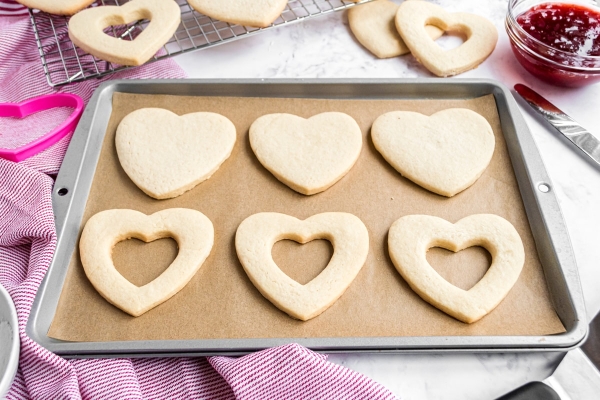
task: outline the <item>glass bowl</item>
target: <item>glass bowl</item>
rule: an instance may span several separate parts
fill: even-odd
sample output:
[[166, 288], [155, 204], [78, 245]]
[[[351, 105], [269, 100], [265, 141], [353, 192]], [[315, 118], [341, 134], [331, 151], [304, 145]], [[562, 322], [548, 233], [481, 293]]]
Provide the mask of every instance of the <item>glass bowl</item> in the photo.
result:
[[521, 65], [533, 75], [545, 81], [555, 85], [571, 87], [579, 87], [600, 82], [600, 56], [583, 56], [578, 54], [557, 49], [549, 46], [529, 34], [517, 21], [517, 17], [537, 5], [546, 3], [571, 4], [583, 6], [600, 13], [600, 7], [593, 5], [588, 1], [580, 0], [536, 0], [509, 0], [508, 12], [505, 22], [505, 27], [508, 34], [513, 52]]

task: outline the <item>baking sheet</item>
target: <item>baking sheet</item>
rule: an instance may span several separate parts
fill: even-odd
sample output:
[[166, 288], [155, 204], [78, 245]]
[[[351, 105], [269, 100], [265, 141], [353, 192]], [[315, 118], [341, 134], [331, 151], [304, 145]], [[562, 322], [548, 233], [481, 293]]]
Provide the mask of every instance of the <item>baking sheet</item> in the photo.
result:
[[[212, 220], [216, 230], [215, 245], [210, 256], [190, 283], [170, 300], [138, 318], [133, 318], [114, 307], [97, 294], [83, 273], [76, 250], [73, 255], [61, 296], [48, 336], [68, 341], [126, 341], [130, 340], [329, 337], [364, 337], [506, 335], [544, 335], [564, 332], [564, 328], [553, 309], [501, 130], [496, 104], [492, 95], [476, 99], [455, 100], [339, 100], [169, 96], [114, 93], [112, 113], [82, 223], [94, 214], [109, 208], [133, 208], [148, 214], [165, 208], [184, 207], [199, 209]], [[394, 269], [387, 254], [387, 232], [393, 221], [406, 214], [430, 214], [454, 221], [475, 213], [496, 213], [515, 225], [525, 244], [526, 260], [522, 274], [512, 291], [496, 310], [475, 324], [467, 325], [457, 321], [421, 300], [408, 286]], [[276, 211], [302, 218], [324, 211], [345, 211], [357, 215], [369, 229], [371, 250], [365, 266], [343, 296], [321, 316], [307, 322], [293, 320], [262, 297], [249, 281], [237, 259], [233, 243], [236, 228], [246, 216], [263, 211]], [[232, 120], [238, 130], [238, 139], [232, 155], [210, 179], [176, 199], [158, 201], [147, 196], [130, 181], [119, 165], [114, 146], [114, 135], [117, 124], [128, 113], [141, 107], [162, 107], [180, 114], [197, 111], [219, 112]], [[386, 112], [396, 110], [416, 111], [428, 114], [451, 107], [466, 107], [483, 115], [492, 125], [496, 138], [494, 158], [483, 175], [470, 189], [450, 199], [433, 194], [403, 178], [385, 162], [372, 146], [368, 130], [376, 117]], [[308, 197], [298, 194], [279, 182], [259, 164], [251, 151], [247, 137], [248, 126], [259, 116], [275, 112], [287, 112], [306, 117], [325, 111], [342, 111], [354, 117], [363, 131], [364, 139], [362, 153], [354, 168], [338, 183], [323, 193]], [[114, 253], [116, 266], [132, 283], [143, 284], [159, 274], [175, 256], [175, 242], [163, 240], [150, 244], [130, 240], [117, 245]], [[273, 248], [274, 258], [290, 276], [302, 282], [315, 275], [326, 263], [332, 250], [326, 242], [318, 241], [302, 246], [284, 240]], [[485, 251], [474, 248], [455, 255], [443, 250], [431, 250], [428, 258], [442, 275], [463, 289], [473, 284], [489, 264]], [[292, 265], [300, 266], [292, 273]]]

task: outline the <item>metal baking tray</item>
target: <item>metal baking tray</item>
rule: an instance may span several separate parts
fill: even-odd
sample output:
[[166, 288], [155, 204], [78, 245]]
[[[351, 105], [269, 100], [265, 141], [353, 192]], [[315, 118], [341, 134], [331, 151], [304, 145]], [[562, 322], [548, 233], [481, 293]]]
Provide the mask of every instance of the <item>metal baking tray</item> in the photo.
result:
[[[473, 352], [566, 351], [581, 344], [587, 334], [587, 326], [584, 301], [573, 251], [561, 212], [550, 181], [534, 141], [510, 91], [496, 81], [468, 79], [411, 79], [299, 80], [177, 80], [111, 81], [100, 86], [89, 103], [75, 132], [56, 181], [52, 195], [58, 238], [54, 259], [37, 294], [27, 326], [27, 334], [34, 340], [51, 351], [66, 357], [180, 356], [225, 354], [232, 355], [246, 353], [295, 341], [316, 351], [329, 352]], [[70, 260], [76, 245], [79, 230], [107, 126], [112, 110], [112, 96], [115, 92], [170, 95], [347, 99], [431, 99], [474, 98], [490, 94], [494, 95], [511, 160], [555, 309], [566, 329], [566, 333], [543, 336], [480, 336], [317, 338], [220, 339], [97, 342], [69, 342], [48, 338], [47, 333], [55, 313]]]

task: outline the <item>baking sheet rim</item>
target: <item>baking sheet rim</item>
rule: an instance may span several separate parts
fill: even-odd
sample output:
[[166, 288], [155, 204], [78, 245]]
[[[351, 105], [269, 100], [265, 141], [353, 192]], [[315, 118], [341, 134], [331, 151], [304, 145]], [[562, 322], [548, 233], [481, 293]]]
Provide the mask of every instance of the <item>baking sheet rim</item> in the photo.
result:
[[[567, 286], [569, 304], [573, 309], [575, 321], [572, 327], [562, 334], [543, 336], [460, 336], [331, 338], [229, 339], [171, 340], [112, 342], [69, 342], [48, 338], [46, 334], [54, 315], [69, 262], [63, 263], [63, 271], [57, 270], [58, 259], [69, 249], [67, 259], [71, 257], [92, 180], [84, 187], [86, 175], [93, 177], [101, 146], [93, 146], [103, 141], [112, 108], [112, 93], [117, 92], [186, 95], [208, 95], [202, 91], [222, 87], [239, 91], [235, 94], [217, 94], [245, 97], [324, 97], [312, 94], [314, 88], [333, 87], [355, 89], [376, 86], [389, 89], [389, 85], [425, 88], [431, 95], [433, 86], [441, 87], [439, 98], [462, 98], [494, 94], [513, 167], [517, 156], [521, 156], [526, 167], [528, 162], [534, 164], [536, 171], [526, 168], [528, 181], [532, 188], [540, 182], [550, 182], [534, 142], [510, 92], [499, 83], [489, 80], [463, 79], [412, 79], [310, 80], [298, 79], [294, 80], [155, 80], [137, 81], [123, 80], [106, 82], [97, 89], [84, 114], [66, 156], [53, 192], [53, 202], [59, 239], [54, 259], [36, 297], [27, 328], [27, 335], [50, 350], [65, 355], [79, 355], [116, 356], [129, 353], [142, 356], [173, 355], [240, 354], [291, 342], [297, 342], [313, 349], [325, 351], [486, 351], [565, 351], [580, 344], [586, 338], [585, 310], [579, 279], [569, 239], [553, 191], [542, 200], [534, 189], [537, 210], [542, 214], [558, 212], [558, 220], [546, 221], [544, 227], [550, 239], [555, 239], [548, 231], [553, 227], [559, 242], [568, 243], [568, 248], [561, 248], [561, 257], [555, 252], [556, 257], [566, 261], [568, 271], [561, 270]], [[513, 123], [520, 154], [514, 154], [514, 144], [507, 139], [506, 123]], [[355, 90], [333, 94], [328, 90], [329, 98], [360, 98]], [[423, 98], [414, 92], [399, 92], [397, 98]], [[290, 85], [297, 91], [296, 95], [276, 95]], [[60, 282], [60, 290], [54, 293], [49, 292], [49, 281]], [[58, 189], [65, 186], [74, 188], [67, 196], [58, 196]], [[257, 95], [249, 86], [278, 92]], [[522, 177], [515, 172], [523, 198]], [[532, 205], [524, 201], [528, 217], [531, 223], [530, 209]], [[67, 223], [78, 220], [76, 232]], [[478, 86], [481, 93], [466, 95], [465, 91], [477, 91]], [[501, 107], [509, 114], [510, 122], [503, 115]], [[532, 232], [538, 244], [538, 238], [532, 225]], [[76, 172], [72, 168], [75, 161], [78, 168]], [[92, 168], [86, 172], [85, 167], [91, 164]], [[460, 94], [451, 94], [456, 89]], [[313, 87], [312, 92], [305, 89]]]

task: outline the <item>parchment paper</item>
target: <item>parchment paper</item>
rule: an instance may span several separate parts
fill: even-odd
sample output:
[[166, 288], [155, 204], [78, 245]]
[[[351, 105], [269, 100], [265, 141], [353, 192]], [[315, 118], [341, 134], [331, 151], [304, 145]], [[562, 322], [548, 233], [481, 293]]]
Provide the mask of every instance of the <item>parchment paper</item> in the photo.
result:
[[[165, 208], [182, 207], [198, 209], [210, 218], [216, 228], [215, 243], [210, 256], [189, 284], [170, 300], [137, 318], [132, 317], [108, 303], [94, 289], [84, 274], [77, 249], [73, 256], [55, 317], [49, 332], [50, 337], [71, 341], [301, 337], [431, 336], [448, 335], [542, 335], [564, 332], [564, 328], [553, 309], [504, 140], [493, 96], [463, 100], [336, 100], [165, 96], [115, 93], [113, 101], [113, 110], [82, 224], [95, 213], [112, 208], [131, 208], [149, 214]], [[504, 217], [516, 227], [525, 245], [526, 261], [520, 278], [503, 302], [489, 315], [471, 325], [459, 322], [425, 302], [411, 290], [392, 265], [387, 252], [387, 231], [396, 219], [407, 214], [430, 214], [455, 222], [465, 216], [479, 213], [493, 213]], [[261, 295], [248, 279], [236, 256], [234, 238], [237, 227], [247, 216], [264, 211], [280, 212], [303, 219], [317, 213], [332, 211], [349, 212], [359, 217], [369, 229], [370, 251], [366, 264], [343, 296], [323, 314], [307, 322], [296, 321], [280, 311]], [[223, 114], [236, 125], [238, 136], [232, 155], [211, 178], [180, 197], [168, 200], [156, 200], [147, 196], [132, 183], [119, 164], [114, 144], [115, 128], [125, 115], [142, 107], [162, 107], [179, 114], [207, 111]], [[450, 199], [431, 193], [407, 180], [386, 163], [373, 147], [369, 131], [374, 120], [383, 113], [396, 110], [416, 111], [427, 114], [451, 107], [469, 108], [481, 114], [490, 122], [496, 137], [496, 148], [490, 166], [472, 187]], [[254, 157], [248, 141], [248, 128], [261, 115], [278, 112], [292, 113], [306, 118], [326, 110], [344, 112], [356, 119], [364, 134], [362, 153], [356, 164], [344, 178], [325, 192], [308, 197], [295, 192], [275, 179]], [[132, 239], [118, 244], [113, 252], [116, 268], [134, 284], [143, 285], [159, 275], [177, 255], [176, 243], [171, 239], [163, 239], [149, 244]], [[284, 240], [273, 247], [274, 259], [288, 275], [302, 283], [308, 282], [325, 267], [333, 251], [328, 241], [318, 240], [306, 245]], [[490, 263], [489, 253], [475, 246], [456, 254], [440, 249], [431, 249], [427, 257], [438, 272], [452, 283], [464, 289], [470, 288], [483, 276]]]

